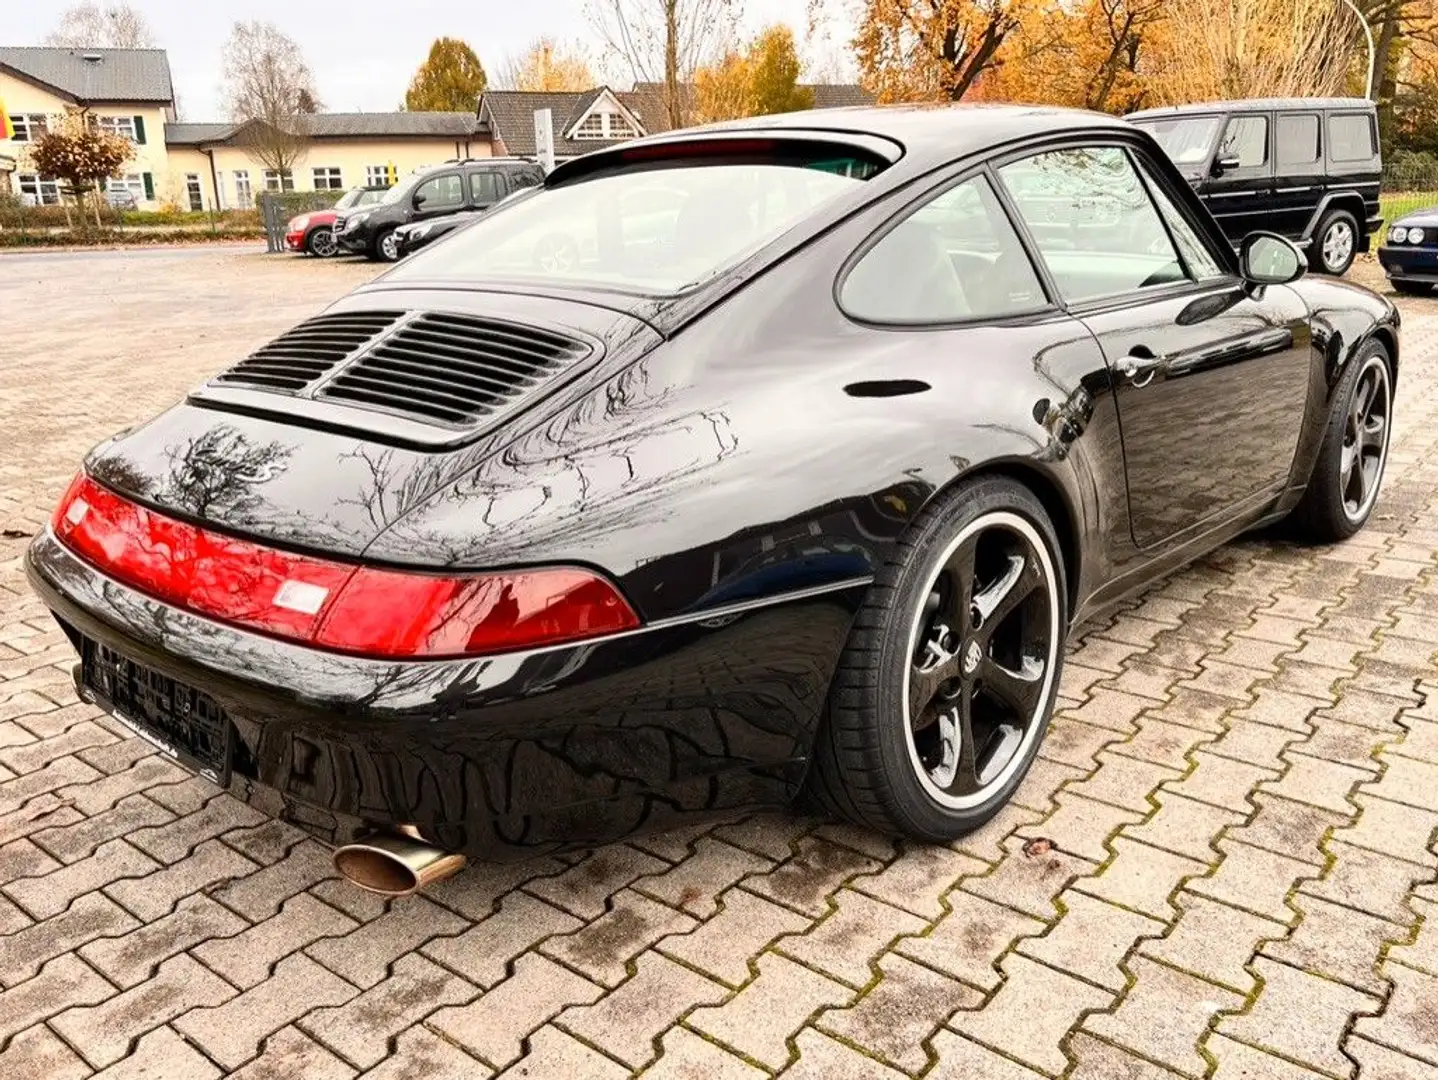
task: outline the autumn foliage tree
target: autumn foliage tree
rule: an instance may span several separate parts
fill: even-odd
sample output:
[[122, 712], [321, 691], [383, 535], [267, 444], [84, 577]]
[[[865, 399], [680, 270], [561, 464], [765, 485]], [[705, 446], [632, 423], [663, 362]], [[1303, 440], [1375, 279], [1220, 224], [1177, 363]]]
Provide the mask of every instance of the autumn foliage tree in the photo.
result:
[[1030, 0], [863, 0], [854, 46], [862, 81], [882, 101], [940, 100], [962, 100], [981, 76], [1000, 62], [1000, 52], [1021, 27]]
[[469, 45], [458, 39], [442, 37], [434, 40], [426, 59], [416, 72], [406, 93], [404, 105], [408, 111], [476, 111], [480, 94], [487, 87], [487, 75], [478, 57]]
[[812, 89], [797, 85], [801, 67], [792, 32], [787, 26], [776, 24], [765, 29], [743, 49], [729, 51], [715, 64], [700, 68], [695, 75], [696, 108], [701, 122], [808, 109], [815, 103]]
[[564, 92], [585, 90], [596, 86], [596, 81], [583, 52], [577, 48], [565, 46], [551, 37], [541, 37], [533, 42], [525, 53], [507, 61], [502, 70], [502, 84], [510, 89], [534, 92]]
[[[122, 136], [100, 130], [82, 114], [73, 114], [29, 144], [27, 154], [30, 164], [39, 174], [57, 177], [82, 208], [86, 194], [98, 190], [108, 178], [119, 175], [121, 168], [133, 155], [133, 144]], [[101, 224], [98, 196], [94, 201], [95, 224]]]

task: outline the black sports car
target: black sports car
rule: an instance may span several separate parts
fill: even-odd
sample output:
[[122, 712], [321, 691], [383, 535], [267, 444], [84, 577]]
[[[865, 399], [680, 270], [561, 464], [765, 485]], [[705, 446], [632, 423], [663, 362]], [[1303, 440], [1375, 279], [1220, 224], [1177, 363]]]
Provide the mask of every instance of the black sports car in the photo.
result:
[[454, 868], [463, 852], [493, 857], [587, 845], [701, 814], [786, 802], [805, 790], [830, 809], [875, 828], [943, 842], [989, 818], [1022, 781], [1047, 726], [1069, 628], [1240, 532], [1285, 517], [1314, 542], [1346, 538], [1368, 519], [1383, 475], [1399, 350], [1396, 309], [1362, 288], [1301, 277], [1304, 258], [1286, 239], [1255, 233], [1236, 253], [1152, 138], [1117, 119], [1052, 109], [898, 107], [773, 116], [632, 141], [559, 165], [539, 193], [448, 237], [243, 359], [150, 423], [96, 447], [27, 558], [30, 579], [80, 651], [79, 689], [203, 775], [336, 844], [345, 875], [370, 888], [402, 893]]

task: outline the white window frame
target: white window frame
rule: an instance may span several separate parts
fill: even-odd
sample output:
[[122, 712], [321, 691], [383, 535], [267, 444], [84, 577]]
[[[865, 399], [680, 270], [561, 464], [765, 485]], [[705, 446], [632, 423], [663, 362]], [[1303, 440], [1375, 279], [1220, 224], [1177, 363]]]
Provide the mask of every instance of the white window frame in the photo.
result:
[[[577, 140], [619, 140], [639, 137], [639, 129], [620, 111], [613, 109], [597, 109], [588, 113], [575, 128], [573, 138]], [[599, 122], [597, 127], [588, 127], [596, 118]]]
[[99, 130], [124, 137], [134, 143], [137, 137], [133, 115], [119, 116], [101, 115], [96, 117], [96, 123]]
[[264, 191], [268, 193], [278, 193], [295, 190], [293, 174], [292, 170], [279, 171], [271, 169], [263, 169], [263, 176]]
[[236, 207], [240, 209], [251, 209], [254, 205], [254, 197], [249, 170], [233, 170], [233, 177], [236, 201]]
[[35, 173], [26, 173], [16, 175], [16, 185], [23, 202], [28, 198], [27, 205], [55, 205], [60, 203], [59, 179], [43, 177]]
[[132, 195], [137, 203], [143, 202], [145, 198], [142, 173], [128, 173], [121, 177], [112, 177], [107, 180], [107, 194], [117, 194], [128, 193]]
[[389, 185], [389, 169], [387, 165], [366, 165], [365, 170], [365, 187], [379, 187]]
[[48, 118], [46, 114], [40, 113], [27, 113], [23, 114], [10, 114], [9, 118], [14, 130], [14, 136], [12, 141], [19, 143], [33, 142], [48, 131]]
[[[336, 166], [318, 166], [311, 169], [311, 179], [314, 190], [343, 190], [342, 168]], [[322, 178], [326, 183], [321, 184]]]

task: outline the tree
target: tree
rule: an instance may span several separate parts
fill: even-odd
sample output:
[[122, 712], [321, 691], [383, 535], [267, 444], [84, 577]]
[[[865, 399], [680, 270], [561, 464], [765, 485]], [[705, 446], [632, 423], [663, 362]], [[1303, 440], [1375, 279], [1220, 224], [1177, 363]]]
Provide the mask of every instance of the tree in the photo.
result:
[[635, 82], [659, 83], [662, 87], [665, 108], [670, 124], [676, 128], [685, 125], [690, 108], [687, 89], [700, 65], [706, 62], [731, 35], [737, 19], [737, 0], [588, 0], [587, 17], [606, 44], [629, 70]]
[[308, 145], [309, 117], [319, 110], [320, 104], [309, 68], [298, 45], [272, 24], [253, 21], [235, 23], [224, 50], [224, 74], [231, 118], [241, 123], [240, 140], [266, 168], [282, 174], [290, 172]]
[[[133, 153], [133, 144], [122, 136], [100, 130], [82, 113], [73, 113], [31, 143], [26, 151], [31, 166], [39, 173], [59, 178], [83, 210], [84, 195], [98, 189], [106, 179], [117, 175]], [[101, 224], [98, 197], [94, 204], [96, 226]]]
[[479, 58], [468, 44], [456, 38], [442, 37], [433, 41], [426, 59], [417, 70], [406, 93], [404, 107], [411, 111], [476, 111], [480, 94], [486, 89], [487, 77]]
[[501, 69], [500, 84], [510, 89], [534, 92], [558, 92], [587, 90], [595, 86], [597, 81], [592, 73], [582, 47], [567, 48], [550, 37], [542, 37], [535, 40], [521, 56], [507, 58]]
[[998, 63], [1000, 49], [1020, 27], [1026, 4], [1023, 0], [864, 0], [854, 44], [863, 83], [883, 101], [928, 100], [961, 100], [983, 74]]
[[730, 51], [714, 64], [699, 68], [695, 74], [695, 105], [699, 120], [712, 121], [747, 116], [771, 114], [812, 108], [814, 101], [813, 89], [796, 86], [801, 66], [792, 32], [787, 26], [776, 24], [764, 30], [742, 51]]
[[63, 13], [55, 31], [45, 38], [45, 44], [58, 47], [135, 49], [154, 47], [154, 39], [146, 19], [126, 3], [102, 6], [92, 1], [74, 5]]

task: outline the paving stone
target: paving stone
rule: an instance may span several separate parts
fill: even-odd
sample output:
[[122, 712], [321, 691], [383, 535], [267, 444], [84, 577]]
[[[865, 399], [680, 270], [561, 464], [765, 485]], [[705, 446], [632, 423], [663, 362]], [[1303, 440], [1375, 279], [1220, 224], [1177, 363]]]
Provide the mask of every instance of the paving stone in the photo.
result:
[[416, 954], [408, 954], [397, 960], [389, 976], [360, 995], [337, 1007], [316, 1009], [299, 1020], [298, 1027], [348, 1061], [364, 1069], [376, 1065], [387, 1056], [390, 1038], [419, 1021], [439, 1007], [463, 1003], [477, 994], [477, 988]]
[[1391, 962], [1383, 965], [1382, 974], [1392, 981], [1392, 991], [1380, 1015], [1358, 1017], [1352, 1029], [1355, 1035], [1423, 1061], [1432, 1066], [1438, 1066], [1438, 1017], [1435, 1013], [1435, 1005], [1438, 1001], [1438, 977]]
[[1385, 769], [1377, 781], [1365, 783], [1360, 790], [1362, 793], [1430, 811], [1438, 811], [1438, 765], [1403, 756], [1385, 753], [1380, 756]]
[[1114, 992], [1124, 989], [1127, 979], [1118, 965], [1141, 938], [1156, 936], [1166, 928], [1164, 923], [1075, 891], [1064, 895], [1066, 911], [1046, 934], [1019, 942], [1016, 949], [1022, 954], [1088, 980]]
[[0, 815], [0, 847], [15, 840], [46, 832], [53, 831], [85, 820], [82, 814], [56, 793], [49, 792], [30, 800], [23, 806], [4, 815]]
[[1261, 769], [1282, 770], [1286, 764], [1281, 755], [1284, 749], [1303, 740], [1304, 736], [1295, 731], [1260, 723], [1234, 722], [1230, 728], [1206, 749], [1214, 755], [1241, 761]]
[[[1326, 716], [1318, 716], [1313, 720], [1314, 734], [1293, 749], [1310, 757], [1359, 769], [1369, 774], [1376, 774], [1382, 766], [1373, 756], [1375, 750], [1386, 742], [1389, 737], [1358, 726], [1341, 722]], [[1388, 750], [1395, 753], [1398, 744], [1389, 743]]]
[[1365, 691], [1348, 685], [1339, 701], [1323, 710], [1321, 714], [1339, 721], [1397, 735], [1402, 731], [1398, 719], [1405, 705], [1404, 701], [1390, 696]]
[[1353, 791], [1370, 776], [1369, 771], [1318, 759], [1296, 750], [1288, 755], [1289, 767], [1280, 780], [1260, 785], [1261, 790], [1302, 802], [1306, 802], [1334, 812], [1351, 816], [1358, 810], [1352, 799]]
[[1110, 745], [1122, 740], [1125, 736], [1110, 729], [1071, 719], [1067, 716], [1055, 716], [1051, 721], [1039, 749], [1039, 756], [1088, 772], [1097, 766], [1096, 755]]
[[1196, 1048], [1216, 1013], [1241, 1006], [1244, 998], [1191, 975], [1137, 956], [1128, 965], [1136, 980], [1112, 1013], [1092, 1013], [1084, 1022], [1085, 1029], [1186, 1075], [1203, 1077], [1206, 1064]]
[[718, 826], [713, 831], [713, 835], [734, 845], [777, 861], [791, 858], [801, 839], [820, 823], [814, 819], [791, 814], [755, 814], [740, 821]]
[[936, 1034], [931, 1042], [938, 1059], [933, 1069], [925, 1075], [927, 1080], [1040, 1080], [1043, 1075], [1017, 1063], [991, 1049], [946, 1029]]
[[135, 795], [122, 800], [112, 808], [87, 818], [36, 831], [32, 835], [33, 842], [63, 863], [71, 863], [91, 855], [104, 843], [118, 836], [128, 836], [134, 829], [171, 820], [174, 815], [142, 795]]
[[[1246, 1013], [1222, 1018], [1217, 1031], [1252, 1045], [1269, 1049], [1288, 1059], [1314, 1069], [1341, 1076], [1350, 1076], [1353, 1067], [1340, 1048], [1352, 1015], [1377, 1012], [1381, 1000], [1329, 980], [1259, 956], [1252, 963], [1264, 986]], [[1358, 1031], [1364, 1022], [1360, 1018]]]
[[1301, 894], [1293, 901], [1304, 916], [1289, 937], [1263, 945], [1264, 955], [1309, 973], [1326, 977], [1379, 997], [1387, 990], [1376, 969], [1385, 942], [1400, 932], [1388, 921]]
[[377, 1067], [364, 1073], [365, 1080], [486, 1080], [494, 1074], [491, 1070], [450, 1042], [422, 1026], [413, 1026], [397, 1036], [395, 1052]]
[[1086, 1011], [1107, 1007], [1114, 995], [1018, 955], [1010, 955], [1000, 963], [1006, 980], [980, 1011], [956, 1013], [948, 1026], [1036, 1070], [1052, 1073], [1062, 1072], [1068, 1062], [1060, 1046], [1068, 1032]]
[[121, 936], [110, 936], [85, 946], [80, 952], [87, 961], [119, 987], [128, 988], [147, 980], [160, 963], [174, 955], [213, 938], [227, 938], [248, 928], [246, 922], [206, 896], [196, 895], [182, 900], [174, 912]]
[[951, 910], [926, 936], [901, 938], [894, 946], [895, 952], [986, 990], [997, 987], [1002, 977], [996, 963], [1018, 940], [1041, 932], [1047, 924], [1012, 909], [968, 893], [954, 892], [949, 899]]
[[1304, 736], [1311, 730], [1313, 714], [1330, 706], [1330, 700], [1326, 696], [1318, 697], [1292, 693], [1277, 689], [1268, 684], [1257, 688], [1251, 705], [1234, 711], [1230, 719], [1234, 725], [1255, 723], [1278, 727]]
[[1438, 763], [1438, 723], [1431, 720], [1419, 719], [1415, 716], [1407, 716], [1403, 721], [1408, 727], [1400, 742], [1387, 744], [1387, 753], [1411, 758], [1433, 764]]
[[1245, 995], [1251, 991], [1255, 979], [1246, 969], [1257, 941], [1278, 939], [1288, 932], [1286, 925], [1204, 897], [1185, 892], [1178, 895], [1177, 905], [1182, 913], [1167, 937], [1143, 942], [1139, 949], [1140, 953]]
[[1155, 848], [1120, 836], [1112, 843], [1117, 857], [1094, 876], [1080, 879], [1073, 884], [1075, 889], [1166, 922], [1175, 916], [1170, 900], [1171, 894], [1185, 882], [1207, 871], [1208, 864]]
[[1212, 876], [1191, 880], [1187, 886], [1190, 891], [1286, 924], [1291, 924], [1296, 918], [1295, 911], [1284, 901], [1301, 880], [1315, 874], [1313, 867], [1301, 861], [1225, 839], [1219, 846], [1225, 856]]
[[1211, 1035], [1204, 1046], [1217, 1062], [1216, 1080], [1318, 1080], [1322, 1075], [1279, 1058], [1270, 1053], [1220, 1035]]
[[[252, 921], [268, 918], [280, 910], [286, 900], [323, 880], [336, 876], [331, 856], [319, 843], [308, 839], [299, 843], [281, 858], [265, 865], [260, 870], [227, 882], [212, 891], [212, 895], [227, 906]], [[230, 838], [226, 837], [227, 846], [237, 848]]]
[[148, 920], [158, 919], [173, 909], [180, 900], [203, 889], [253, 872], [257, 868], [249, 860], [217, 840], [203, 842], [188, 856], [142, 878], [131, 878], [106, 886], [105, 892], [139, 917]]
[[43, 1080], [79, 1080], [92, 1075], [92, 1071], [65, 1043], [45, 1026], [34, 1026], [18, 1034], [0, 1054], [0, 1066], [7, 1077], [36, 1078]]
[[698, 924], [691, 917], [627, 889], [615, 896], [612, 909], [572, 934], [548, 938], [540, 946], [540, 951], [577, 969], [604, 986], [615, 987], [626, 978], [628, 961], [667, 935], [688, 931]]
[[173, 1023], [177, 1029], [225, 1068], [232, 1069], [256, 1056], [265, 1037], [289, 1024], [314, 1008], [342, 1004], [360, 992], [303, 954], [295, 954], [280, 961], [269, 979], [246, 990], [219, 1006], [192, 1010]]
[[100, 778], [102, 774], [76, 757], [69, 756], [48, 763], [44, 768], [0, 782], [0, 814], [8, 814], [18, 809], [34, 797], [74, 784], [86, 783]]
[[[468, 1005], [442, 1009], [429, 1018], [428, 1025], [493, 1066], [503, 1067], [518, 1059], [523, 1052], [521, 1041], [569, 1006], [592, 1003], [603, 995], [602, 988], [540, 954], [528, 953], [518, 958], [511, 975]], [[536, 1073], [535, 1075], [589, 1075], [585, 1073], [564, 1074]]]
[[778, 954], [766, 953], [757, 959], [759, 975], [724, 1005], [696, 1010], [687, 1020], [690, 1027], [773, 1069], [781, 1068], [790, 1059], [786, 1040], [797, 1032], [810, 1016], [822, 1007], [845, 1005], [853, 998], [853, 991]]
[[1085, 775], [1084, 771], [1043, 758], [1038, 758], [1033, 763], [1023, 781], [1012, 797], [1012, 801], [1019, 806], [1043, 814], [1049, 813], [1055, 806], [1055, 796], [1064, 785], [1077, 781]]
[[851, 880], [849, 888], [875, 898], [918, 917], [931, 920], [940, 916], [944, 910], [942, 898], [954, 888], [962, 878], [988, 872], [987, 864], [951, 849], [933, 845], [909, 844], [881, 870], [872, 875], [862, 875]]
[[68, 1009], [50, 1021], [51, 1026], [95, 1068], [111, 1065], [127, 1055], [131, 1041], [195, 1007], [217, 1005], [233, 996], [235, 990], [188, 956], [174, 956], [161, 964], [153, 977], [99, 1004]]
[[844, 889], [835, 894], [836, 910], [805, 933], [780, 938], [777, 947], [791, 957], [839, 981], [846, 982], [858, 990], [872, 980], [871, 958], [878, 956], [898, 935], [919, 933], [926, 926], [923, 920], [859, 893]]
[[640, 877], [664, 872], [669, 866], [663, 861], [626, 845], [612, 845], [600, 849], [571, 869], [557, 876], [543, 878], [525, 885], [526, 890], [582, 919], [596, 918], [605, 913], [605, 901]]
[[825, 1012], [818, 1021], [821, 1029], [862, 1047], [900, 1069], [910, 1072], [920, 1072], [928, 1061], [923, 1044], [958, 1009], [974, 1009], [983, 1003], [981, 992], [892, 953], [877, 960], [883, 978], [850, 1008]]
[[685, 911], [697, 918], [705, 918], [717, 910], [716, 895], [749, 874], [768, 871], [773, 865], [770, 860], [713, 838], [705, 837], [695, 841], [693, 854], [677, 865], [661, 874], [637, 879], [634, 889]]
[[899, 1080], [904, 1075], [879, 1063], [869, 1056], [811, 1029], [804, 1029], [795, 1040], [799, 1058], [780, 1074], [785, 1080]]
[[1250, 800], [1253, 788], [1262, 781], [1277, 778], [1277, 770], [1260, 767], [1200, 749], [1192, 755], [1197, 767], [1183, 779], [1166, 784], [1163, 790], [1242, 814], [1250, 813], [1254, 808]]
[[1145, 822], [1124, 827], [1121, 835], [1159, 849], [1209, 863], [1217, 861], [1220, 852], [1213, 846], [1225, 828], [1241, 825], [1245, 819], [1242, 814], [1201, 802], [1170, 792], [1160, 792], [1157, 797], [1160, 809]]
[[[293, 1080], [302, 1076], [306, 1080], [350, 1080], [357, 1072], [334, 1055], [293, 1027], [284, 1027], [264, 1041], [262, 1053], [236, 1072], [229, 1074], [231, 1080]], [[477, 1066], [474, 1076], [481, 1078], [488, 1074]]]
[[17, 775], [23, 775], [40, 769], [58, 759], [91, 747], [103, 745], [115, 741], [114, 737], [98, 725], [88, 721], [77, 724], [62, 734], [57, 733], [52, 737], [41, 737], [40, 741], [0, 749], [0, 763]]
[[536, 1032], [530, 1041], [530, 1048], [525, 1057], [499, 1075], [498, 1080], [549, 1080], [565, 1080], [569, 1078], [589, 1080], [622, 1080], [631, 1074], [624, 1067], [589, 1048], [566, 1033], [551, 1027], [545, 1027]]
[[45, 964], [37, 975], [0, 993], [0, 1044], [13, 1035], [72, 1006], [96, 1004], [112, 996], [116, 991], [109, 983], [74, 954], [65, 954]]
[[1075, 1068], [1067, 1075], [1069, 1080], [1179, 1080], [1180, 1074], [1137, 1056], [1132, 1052], [1079, 1031], [1075, 1033], [1068, 1046], [1069, 1052], [1076, 1062]]
[[721, 911], [692, 932], [671, 935], [660, 940], [656, 947], [662, 952], [678, 959], [732, 986], [738, 986], [750, 979], [749, 961], [770, 943], [785, 934], [797, 931], [808, 925], [808, 920], [794, 912], [740, 889], [730, 889], [720, 896]]
[[1438, 1080], [1438, 1067], [1362, 1038], [1350, 1036], [1345, 1043], [1345, 1050], [1358, 1062], [1361, 1080]]
[[1141, 813], [1151, 812], [1156, 806], [1150, 802], [1150, 796], [1163, 783], [1181, 776], [1181, 770], [1107, 751], [1099, 755], [1100, 767], [1089, 778], [1069, 786], [1070, 793]]
[[1308, 863], [1316, 868], [1323, 868], [1328, 862], [1323, 846], [1325, 838], [1334, 830], [1345, 827], [1351, 822], [1351, 814], [1341, 814], [1303, 802], [1257, 792], [1253, 798], [1259, 810], [1246, 825], [1231, 829], [1227, 834], [1228, 838]]
[[101, 893], [95, 892], [77, 898], [66, 911], [44, 921], [33, 923], [5, 937], [0, 937], [0, 986], [9, 987], [35, 976], [42, 965], [53, 958], [73, 951], [95, 938], [122, 934], [139, 925], [135, 919]]
[[646, 1080], [762, 1080], [769, 1075], [682, 1027], [675, 1027], [666, 1032], [661, 1041], [661, 1057], [643, 1075]]
[[1122, 826], [1135, 824], [1143, 820], [1143, 813], [1084, 797], [1070, 789], [1056, 795], [1057, 809], [1042, 821], [1019, 828], [1018, 835], [1024, 839], [1039, 838], [1047, 840], [1060, 851], [1100, 864], [1111, 857], [1110, 841]]
[[[39, 876], [25, 876], [4, 885], [4, 892], [34, 918], [45, 919], [61, 912], [77, 897], [118, 880], [146, 875], [158, 866], [150, 858], [120, 839], [105, 843], [91, 856], [63, 868], [44, 871], [55, 864], [46, 856], [45, 861], [50, 866], [33, 867]], [[27, 840], [16, 844], [29, 844]]]
[[214, 1080], [222, 1075], [219, 1069], [168, 1027], [161, 1027], [140, 1038], [134, 1053], [94, 1075], [99, 1080]]
[[1007, 841], [1020, 829], [1041, 820], [1043, 815], [1008, 802], [985, 824], [955, 841], [950, 845], [953, 849], [991, 864], [999, 862], [1005, 858], [1007, 850]]
[[296, 827], [278, 819], [268, 819], [256, 826], [233, 829], [223, 834], [222, 838], [226, 844], [261, 866], [268, 867], [282, 860], [307, 839], [307, 835]]
[[1407, 901], [1408, 905], [1421, 919], [1417, 926], [1416, 937], [1409, 941], [1409, 935], [1389, 923], [1387, 929], [1388, 939], [1399, 941], [1387, 951], [1386, 958], [1397, 963], [1421, 970], [1428, 974], [1438, 976], [1438, 902], [1431, 898], [1431, 886], [1430, 882], [1430, 897], [1410, 896]]
[[423, 947], [424, 954], [458, 972], [481, 987], [490, 987], [506, 976], [508, 962], [551, 935], [571, 933], [581, 927], [581, 922], [573, 916], [524, 892], [515, 891], [502, 898], [498, 911], [456, 937], [440, 938]]
[[397, 901], [387, 913], [342, 937], [323, 939], [305, 949], [308, 955], [358, 987], [366, 989], [375, 985], [385, 976], [388, 966], [401, 955], [433, 939], [456, 934], [466, 926], [463, 920], [421, 896], [408, 896]]
[[567, 1008], [553, 1022], [636, 1070], [651, 1061], [655, 1055], [655, 1039], [695, 1005], [713, 1005], [721, 1002], [729, 992], [725, 987], [659, 954], [649, 953], [639, 958], [634, 975], [616, 989], [593, 1004]]
[[848, 848], [814, 837], [805, 837], [798, 841], [798, 851], [770, 873], [745, 878], [743, 888], [815, 918], [827, 914], [829, 898], [848, 880], [860, 874], [872, 873], [881, 868], [879, 863]]
[[865, 827], [842, 821], [827, 821], [815, 828], [812, 834], [815, 838], [832, 842], [849, 848], [882, 864], [898, 856], [900, 840]]
[[1339, 830], [1333, 835], [1336, 840], [1430, 867], [1438, 867], [1438, 857], [1430, 847], [1430, 840], [1438, 826], [1438, 814], [1373, 796], [1360, 791], [1353, 798], [1360, 808], [1358, 820], [1350, 827]]
[[192, 953], [211, 969], [236, 986], [246, 990], [269, 978], [274, 966], [279, 960], [321, 939], [347, 934], [358, 925], [345, 914], [307, 894], [302, 893], [287, 900], [280, 912], [236, 934], [203, 942], [192, 949]]
[[1004, 904], [1039, 919], [1052, 920], [1057, 914], [1056, 897], [1076, 879], [1091, 874], [1099, 868], [1097, 863], [1056, 850], [1030, 856], [1023, 854], [1024, 840], [1012, 836], [1004, 842], [1006, 856], [989, 875], [967, 879], [960, 886], [961, 890]]

